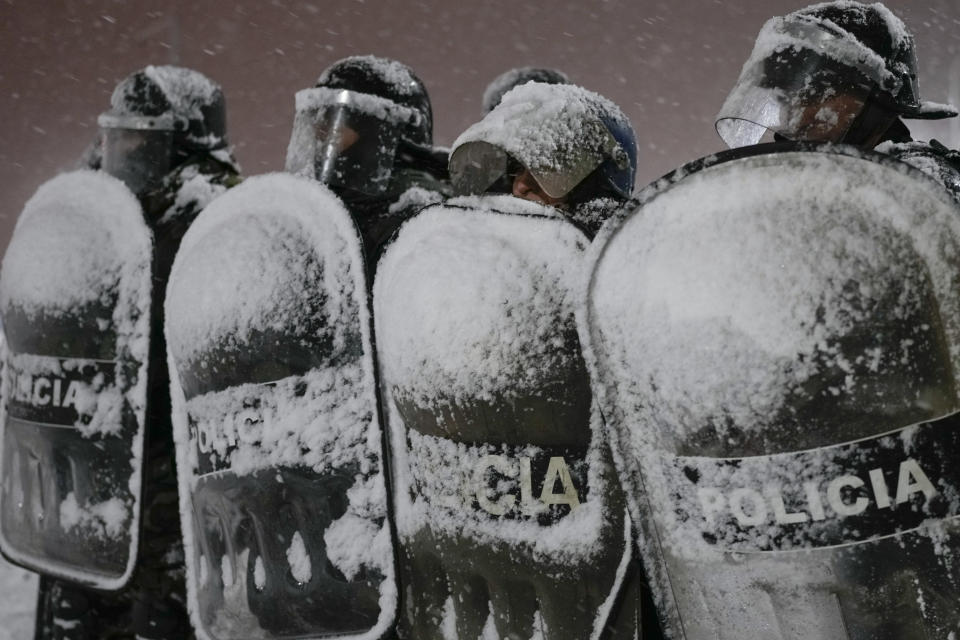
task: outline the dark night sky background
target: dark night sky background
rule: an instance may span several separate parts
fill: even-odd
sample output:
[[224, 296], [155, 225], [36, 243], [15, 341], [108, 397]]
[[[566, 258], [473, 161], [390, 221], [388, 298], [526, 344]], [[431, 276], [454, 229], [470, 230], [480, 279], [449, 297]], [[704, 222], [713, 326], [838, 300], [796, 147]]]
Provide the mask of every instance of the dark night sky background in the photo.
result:
[[[480, 116], [480, 98], [488, 81], [507, 68], [523, 65], [552, 66], [566, 71], [573, 80], [616, 101], [632, 119], [640, 144], [639, 186], [687, 161], [723, 148], [713, 129], [714, 116], [750, 51], [757, 32], [767, 18], [805, 5], [784, 0], [704, 0], [580, 2], [527, 1], [455, 2], [448, 0], [401, 2], [342, 0], [295, 3], [279, 1], [221, 1], [0, 0], [0, 247], [5, 247], [18, 212], [37, 185], [73, 164], [94, 135], [96, 115], [107, 108], [112, 87], [126, 74], [150, 63], [174, 63], [199, 69], [222, 84], [228, 100], [230, 135], [246, 176], [281, 169], [292, 122], [294, 92], [312, 85], [323, 68], [340, 57], [369, 53], [396, 58], [412, 66], [425, 82], [433, 98], [436, 142], [446, 145]], [[960, 2], [956, 0], [892, 0], [887, 3], [912, 29], [918, 41], [921, 95], [930, 100], [960, 102]], [[960, 123], [950, 121], [913, 128], [917, 139], [936, 137], [954, 146], [960, 145]]]

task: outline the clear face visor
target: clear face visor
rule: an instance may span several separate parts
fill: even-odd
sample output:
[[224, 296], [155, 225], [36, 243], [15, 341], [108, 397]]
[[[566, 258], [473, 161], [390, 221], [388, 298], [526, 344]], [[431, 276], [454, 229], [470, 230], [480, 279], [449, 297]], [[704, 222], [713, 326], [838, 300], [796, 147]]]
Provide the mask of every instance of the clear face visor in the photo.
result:
[[286, 161], [286, 171], [309, 176], [323, 183], [375, 195], [387, 190], [392, 173], [401, 127], [416, 118], [416, 112], [375, 97], [351, 92], [325, 89], [314, 89], [300, 92], [297, 97], [298, 107]]
[[568, 149], [562, 153], [563, 161], [551, 166], [545, 166], [526, 154], [522, 147], [511, 153], [496, 145], [482, 141], [464, 142], [452, 152], [448, 165], [453, 186], [458, 195], [468, 195], [484, 193], [505, 176], [511, 168], [511, 157], [528, 170], [543, 192], [554, 199], [564, 198], [578, 185], [604, 162], [606, 157], [624, 155], [611, 134], [607, 131], [598, 142], [597, 148]]
[[[174, 133], [173, 128], [150, 128], [139, 126], [129, 118], [125, 118], [120, 122], [114, 122], [111, 117], [101, 115], [100, 122], [103, 131], [102, 150], [102, 169], [107, 173], [123, 181], [132, 192], [138, 196], [157, 188], [172, 167], [173, 137]], [[156, 122], [153, 118], [148, 122]]]
[[863, 52], [861, 47], [812, 23], [776, 19], [767, 23], [758, 37], [755, 49], [717, 117], [716, 130], [730, 148], [758, 144], [768, 131], [795, 141], [838, 142], [842, 140], [865, 107], [874, 88], [890, 81], [882, 68], [862, 59]]

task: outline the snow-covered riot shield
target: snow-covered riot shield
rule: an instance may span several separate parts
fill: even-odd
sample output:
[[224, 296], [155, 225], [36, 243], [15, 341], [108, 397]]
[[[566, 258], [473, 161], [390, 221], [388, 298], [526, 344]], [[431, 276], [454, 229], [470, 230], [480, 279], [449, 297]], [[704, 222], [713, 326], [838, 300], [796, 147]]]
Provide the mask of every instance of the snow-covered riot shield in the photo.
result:
[[384, 412], [390, 437], [401, 582], [401, 630], [408, 638], [589, 638], [611, 633], [608, 620], [630, 558], [629, 518], [601, 430], [577, 336], [573, 302], [588, 239], [553, 209], [507, 196], [459, 199], [428, 208], [406, 223], [379, 263], [374, 291], [374, 310]]
[[5, 256], [0, 281], [0, 304], [7, 341], [3, 388], [2, 491], [0, 498], [0, 544], [6, 557], [35, 571], [104, 589], [120, 589], [130, 577], [136, 559], [149, 344], [152, 240], [137, 199], [120, 181], [105, 174], [83, 171], [60, 175], [42, 186], [25, 206]]
[[251, 178], [209, 204], [186, 234], [172, 270], [165, 311], [183, 527], [187, 554], [189, 604], [195, 627], [202, 638], [377, 638], [390, 627], [396, 614], [396, 592], [379, 420], [364, 262], [357, 230], [340, 200], [318, 183], [284, 173]]
[[670, 638], [692, 639], [831, 638], [910, 640], [952, 637], [960, 631], [960, 405], [960, 212], [943, 189], [919, 172], [877, 153], [776, 146], [746, 150], [685, 168], [642, 193], [635, 210], [608, 223], [592, 248], [589, 287], [580, 325], [602, 409], [615, 443], [615, 458], [642, 534], [641, 546]]

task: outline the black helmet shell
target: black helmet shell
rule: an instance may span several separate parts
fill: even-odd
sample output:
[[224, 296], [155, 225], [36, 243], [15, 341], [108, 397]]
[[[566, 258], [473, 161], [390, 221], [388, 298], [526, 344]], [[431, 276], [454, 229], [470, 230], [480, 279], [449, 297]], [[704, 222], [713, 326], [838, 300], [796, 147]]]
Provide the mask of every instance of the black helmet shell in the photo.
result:
[[318, 78], [316, 86], [334, 89], [342, 89], [377, 96], [414, 110], [421, 115], [417, 122], [407, 125], [401, 135], [402, 139], [417, 146], [430, 146], [432, 142], [432, 111], [430, 99], [425, 86], [409, 67], [394, 60], [367, 55], [344, 58], [330, 65]]
[[111, 98], [111, 111], [106, 115], [128, 118], [171, 116], [178, 144], [201, 149], [217, 149], [226, 146], [226, 109], [224, 96], [220, 86], [201, 73], [191, 69], [174, 66], [148, 66], [129, 75], [116, 86]]

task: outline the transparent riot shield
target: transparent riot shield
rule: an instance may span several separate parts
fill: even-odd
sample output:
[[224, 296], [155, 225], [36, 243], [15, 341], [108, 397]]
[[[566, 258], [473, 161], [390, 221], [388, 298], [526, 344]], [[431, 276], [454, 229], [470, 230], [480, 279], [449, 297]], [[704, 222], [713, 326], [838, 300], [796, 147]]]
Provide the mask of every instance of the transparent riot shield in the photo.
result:
[[917, 171], [881, 155], [846, 149], [772, 146], [737, 151], [684, 168], [642, 193], [635, 209], [606, 225], [592, 250], [589, 285], [580, 326], [630, 505], [641, 526], [641, 546], [668, 632], [671, 638], [736, 640], [830, 638], [910, 640], [953, 637], [960, 629], [960, 424], [957, 376], [960, 363], [960, 212], [942, 188]]
[[[427, 208], [403, 226], [379, 263], [374, 291], [374, 309], [384, 411], [389, 428], [402, 595], [401, 632], [408, 638], [590, 638], [613, 632], [607, 623], [630, 560], [629, 523], [580, 351], [574, 318], [574, 297], [588, 240], [555, 210], [508, 196], [459, 199]], [[617, 637], [634, 638], [635, 611], [618, 608], [629, 629]]]
[[187, 551], [188, 589], [196, 631], [203, 638], [378, 638], [393, 623], [396, 605], [392, 552], [362, 250], [356, 229], [343, 204], [322, 185], [283, 173], [251, 178], [208, 205], [185, 236], [172, 271], [166, 302], [167, 332], [183, 526]]
[[0, 287], [0, 303], [7, 342], [3, 388], [2, 491], [0, 498], [0, 545], [6, 557], [32, 570], [102, 589], [119, 589], [129, 578], [136, 560], [149, 341], [152, 239], [135, 196], [118, 180], [101, 173], [82, 171], [60, 175], [42, 186], [24, 208], [4, 258]]

